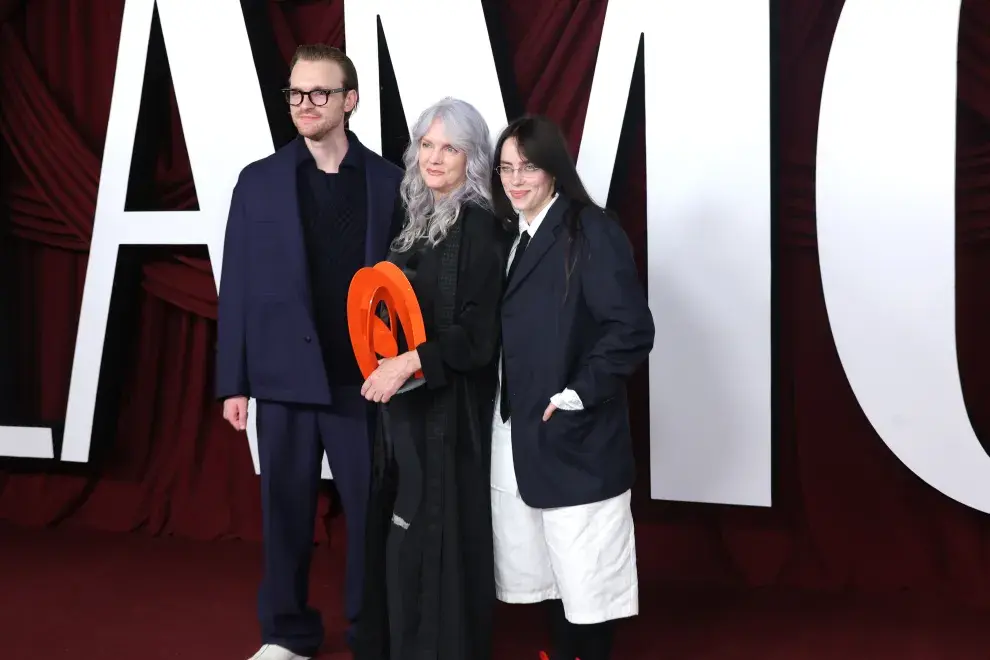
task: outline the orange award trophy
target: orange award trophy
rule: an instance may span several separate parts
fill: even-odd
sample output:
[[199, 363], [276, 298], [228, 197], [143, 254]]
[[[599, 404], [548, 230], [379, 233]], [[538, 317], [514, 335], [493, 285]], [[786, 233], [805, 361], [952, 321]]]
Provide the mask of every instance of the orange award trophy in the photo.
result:
[[[378, 366], [380, 358], [397, 357], [399, 350], [399, 333], [400, 327], [408, 350], [413, 350], [426, 340], [423, 316], [411, 284], [401, 269], [391, 262], [384, 261], [372, 267], [362, 267], [354, 276], [349, 287], [347, 302], [347, 319], [350, 338], [355, 357], [363, 375], [367, 379]], [[400, 388], [397, 393], [404, 392], [423, 384], [423, 376], [420, 370]], [[381, 302], [385, 305], [388, 315], [388, 324], [377, 314]]]

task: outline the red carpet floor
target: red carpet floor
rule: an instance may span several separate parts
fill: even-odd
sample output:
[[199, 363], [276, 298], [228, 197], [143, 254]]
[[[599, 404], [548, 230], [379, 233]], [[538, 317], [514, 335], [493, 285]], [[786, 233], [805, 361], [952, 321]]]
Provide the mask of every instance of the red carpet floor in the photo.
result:
[[[103, 660], [245, 660], [257, 647], [254, 605], [260, 553], [257, 544], [238, 542], [201, 542], [66, 530], [25, 530], [0, 525], [0, 656], [5, 660]], [[872, 598], [760, 591], [743, 593], [681, 588], [644, 586], [642, 615], [621, 627], [618, 659], [888, 660], [990, 659], [990, 613], [916, 597]], [[329, 634], [324, 660], [349, 657], [342, 652], [340, 604], [341, 562], [336, 545], [318, 549], [312, 573], [312, 600], [323, 611]], [[535, 607], [501, 607], [497, 615], [497, 660], [534, 660], [544, 636], [542, 611]]]

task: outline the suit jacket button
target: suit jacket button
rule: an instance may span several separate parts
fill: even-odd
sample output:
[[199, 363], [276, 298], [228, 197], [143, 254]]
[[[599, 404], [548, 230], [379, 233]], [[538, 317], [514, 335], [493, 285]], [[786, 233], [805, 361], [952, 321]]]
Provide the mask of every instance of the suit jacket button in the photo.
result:
[[312, 340], [310, 336], [305, 336], [304, 339], [305, 342], [310, 343]]

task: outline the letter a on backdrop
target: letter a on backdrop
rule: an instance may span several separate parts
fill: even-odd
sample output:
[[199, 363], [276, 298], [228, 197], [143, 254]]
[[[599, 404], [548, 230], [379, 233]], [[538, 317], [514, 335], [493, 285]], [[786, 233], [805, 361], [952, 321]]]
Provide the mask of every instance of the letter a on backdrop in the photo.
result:
[[[217, 285], [220, 277], [225, 225], [232, 189], [242, 167], [274, 151], [239, 0], [158, 0], [157, 5], [198, 200], [200, 211], [124, 212], [124, 206], [139, 111], [155, 0], [127, 0], [124, 9], [116, 72], [105, 145], [95, 219], [71, 379], [62, 461], [88, 461], [97, 388], [118, 250], [121, 245], [208, 245]], [[217, 116], [218, 88], [238, 91], [237, 111]], [[248, 433], [254, 434], [253, 420]]]

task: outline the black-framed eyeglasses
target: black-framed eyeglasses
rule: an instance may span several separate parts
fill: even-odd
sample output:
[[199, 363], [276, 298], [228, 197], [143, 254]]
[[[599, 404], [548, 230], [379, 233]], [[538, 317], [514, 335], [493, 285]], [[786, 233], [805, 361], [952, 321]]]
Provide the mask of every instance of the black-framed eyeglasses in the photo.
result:
[[331, 89], [317, 89], [306, 91], [291, 88], [287, 88], [282, 90], [288, 103], [293, 106], [298, 106], [302, 104], [304, 98], [308, 97], [311, 103], [315, 106], [322, 106], [326, 105], [331, 95], [348, 91], [345, 87]]

